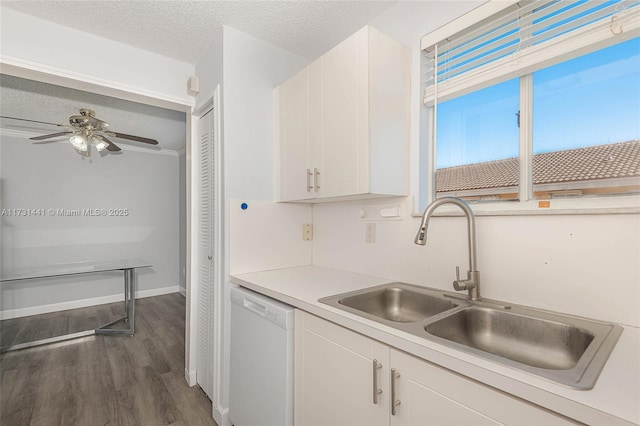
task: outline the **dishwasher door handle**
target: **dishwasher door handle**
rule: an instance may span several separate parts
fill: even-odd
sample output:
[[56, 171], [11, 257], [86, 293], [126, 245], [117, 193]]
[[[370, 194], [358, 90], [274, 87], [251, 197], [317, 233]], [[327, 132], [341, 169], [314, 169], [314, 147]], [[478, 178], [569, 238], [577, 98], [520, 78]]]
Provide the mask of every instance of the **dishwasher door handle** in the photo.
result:
[[243, 300], [243, 307], [263, 317], [267, 316], [266, 315], [266, 306], [255, 301], [245, 297]]

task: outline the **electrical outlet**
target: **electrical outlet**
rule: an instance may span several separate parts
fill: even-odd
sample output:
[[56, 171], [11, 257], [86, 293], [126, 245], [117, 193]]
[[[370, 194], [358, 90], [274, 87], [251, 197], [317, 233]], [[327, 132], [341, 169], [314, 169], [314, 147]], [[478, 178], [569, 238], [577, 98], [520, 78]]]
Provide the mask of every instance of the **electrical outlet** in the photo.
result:
[[302, 237], [303, 241], [309, 241], [313, 239], [313, 228], [312, 224], [303, 224], [303, 233]]
[[375, 243], [376, 241], [376, 224], [374, 223], [366, 223], [365, 226], [365, 242], [368, 243]]

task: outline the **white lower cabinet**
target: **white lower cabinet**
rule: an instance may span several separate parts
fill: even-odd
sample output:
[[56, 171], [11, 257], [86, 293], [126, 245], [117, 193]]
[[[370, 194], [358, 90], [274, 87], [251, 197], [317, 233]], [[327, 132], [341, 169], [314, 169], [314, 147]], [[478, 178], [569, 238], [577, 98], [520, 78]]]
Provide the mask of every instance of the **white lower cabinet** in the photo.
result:
[[390, 347], [391, 367], [395, 369], [399, 375], [396, 379], [396, 399], [401, 402], [396, 408], [396, 415], [391, 417], [391, 426], [439, 425], [472, 426], [503, 424], [508, 425], [561, 425], [575, 424], [565, 418], [522, 400], [423, 360]]
[[378, 342], [301, 311], [296, 311], [295, 336], [295, 381], [294, 416], [296, 425], [324, 425], [328, 426], [349, 425], [389, 425], [388, 400], [384, 393], [378, 396], [379, 404], [373, 404], [373, 359], [377, 360], [383, 367], [377, 371], [376, 379], [380, 380], [379, 387], [388, 389], [388, 375], [384, 373], [386, 367], [388, 372], [389, 348]]
[[[573, 424], [567, 419], [522, 400], [390, 347], [352, 331], [302, 311], [296, 311], [295, 368], [295, 424], [299, 426], [321, 425], [326, 426], [371, 425], [411, 426], [430, 425], [544, 425]], [[392, 395], [395, 402], [395, 411], [391, 408]]]

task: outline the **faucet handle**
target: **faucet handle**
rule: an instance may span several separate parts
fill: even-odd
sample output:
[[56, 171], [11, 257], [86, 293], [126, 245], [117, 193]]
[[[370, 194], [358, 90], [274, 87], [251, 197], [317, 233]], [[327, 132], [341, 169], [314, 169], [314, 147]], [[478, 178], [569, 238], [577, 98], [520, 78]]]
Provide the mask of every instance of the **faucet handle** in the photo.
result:
[[456, 291], [467, 290], [467, 286], [466, 285], [467, 281], [465, 280], [460, 280], [460, 271], [459, 266], [456, 266], [456, 279], [453, 283], [453, 286]]

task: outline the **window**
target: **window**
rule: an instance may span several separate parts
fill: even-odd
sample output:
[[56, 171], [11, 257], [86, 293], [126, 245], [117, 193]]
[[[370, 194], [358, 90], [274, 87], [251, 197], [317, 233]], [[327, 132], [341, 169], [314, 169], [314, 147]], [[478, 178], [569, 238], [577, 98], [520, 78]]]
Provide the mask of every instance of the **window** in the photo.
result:
[[533, 73], [533, 186], [534, 198], [604, 194], [621, 194], [640, 191], [640, 39], [636, 38]]
[[449, 100], [438, 105], [437, 124], [438, 133], [436, 153], [436, 190], [438, 195], [449, 195], [472, 199], [518, 199], [519, 174], [518, 154], [519, 144], [517, 113], [519, 109], [519, 83], [517, 78]]
[[491, 2], [484, 8], [493, 9], [485, 19], [464, 18], [474, 24], [463, 29], [457, 21], [423, 38], [424, 101], [428, 112], [428, 151], [434, 158], [421, 165], [428, 170], [420, 174], [436, 181], [429, 183], [436, 196], [454, 195], [472, 200], [528, 200], [583, 196], [640, 193], [640, 39], [636, 36], [640, 30], [639, 2], [583, 1], [525, 1], [517, 3]]

